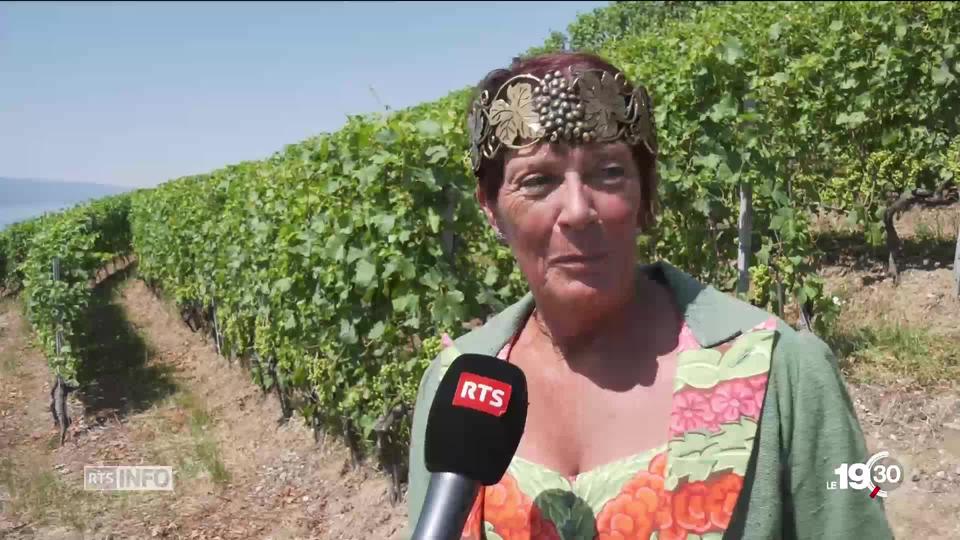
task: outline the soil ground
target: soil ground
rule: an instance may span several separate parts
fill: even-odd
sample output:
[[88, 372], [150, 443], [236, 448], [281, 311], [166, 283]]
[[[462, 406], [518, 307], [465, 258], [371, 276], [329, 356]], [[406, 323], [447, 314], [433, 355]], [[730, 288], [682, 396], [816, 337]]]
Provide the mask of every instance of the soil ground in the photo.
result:
[[[219, 356], [212, 341], [190, 331], [171, 304], [158, 300], [139, 280], [121, 270], [97, 286], [93, 324], [98, 357], [112, 359], [100, 367], [92, 386], [69, 400], [72, 423], [65, 446], [60, 449], [49, 409], [50, 374], [41, 352], [35, 347], [18, 298], [0, 299], [0, 539], [163, 538], [228, 539], [400, 539], [405, 522], [405, 504], [391, 505], [387, 476], [367, 465], [353, 470], [348, 451], [338, 440], [318, 441], [298, 416], [280, 424], [280, 405], [274, 394], [262, 395], [244, 368]], [[898, 287], [883, 275], [883, 256], [855, 247], [862, 242], [835, 223], [823, 240], [831, 256], [822, 271], [831, 292], [842, 299], [844, 311], [831, 342], [839, 354], [870, 450], [888, 450], [906, 467], [907, 481], [884, 502], [897, 538], [960, 539], [960, 375], [960, 301], [953, 292], [952, 246], [960, 220], [960, 206], [950, 208], [909, 212], [897, 222], [905, 241], [905, 269]], [[175, 466], [176, 492], [102, 493], [82, 490], [84, 464], [163, 464]]]
[[[111, 329], [98, 339], [133, 361], [102, 375], [103, 386], [88, 396], [70, 396], [72, 424], [65, 447], [59, 448], [49, 409], [49, 371], [41, 353], [30, 344], [28, 327], [16, 302], [7, 298], [0, 307], [0, 358], [2, 362], [0, 405], [0, 537], [13, 539], [150, 538], [227, 539], [254, 538], [288, 539], [299, 538], [400, 538], [405, 506], [389, 504], [389, 479], [371, 468], [352, 470], [348, 451], [335, 441], [320, 445], [298, 416], [280, 425], [280, 408], [274, 394], [262, 395], [243, 368], [218, 356], [211, 342], [186, 328], [175, 309], [156, 299], [140, 281], [122, 279], [102, 284], [100, 293], [110, 298], [97, 327]], [[83, 491], [82, 473], [84, 464], [139, 464], [174, 465], [176, 492], [117, 493]]]

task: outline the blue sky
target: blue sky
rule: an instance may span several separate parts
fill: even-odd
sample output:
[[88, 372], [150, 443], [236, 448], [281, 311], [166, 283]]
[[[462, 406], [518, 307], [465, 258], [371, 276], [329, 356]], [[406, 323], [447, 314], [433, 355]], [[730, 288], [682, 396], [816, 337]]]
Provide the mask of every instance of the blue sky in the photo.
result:
[[264, 158], [285, 146], [321, 132], [337, 130], [347, 115], [382, 110], [369, 88], [373, 87], [383, 103], [396, 109], [437, 98], [452, 90], [476, 83], [488, 70], [507, 64], [514, 55], [542, 42], [551, 30], [563, 30], [577, 16], [609, 2], [379, 2], [267, 3], [243, 2], [193, 3], [68, 3], [4, 2], [0, 10], [0, 176], [97, 182], [127, 186], [150, 186], [184, 175], [206, 172], [242, 160]]

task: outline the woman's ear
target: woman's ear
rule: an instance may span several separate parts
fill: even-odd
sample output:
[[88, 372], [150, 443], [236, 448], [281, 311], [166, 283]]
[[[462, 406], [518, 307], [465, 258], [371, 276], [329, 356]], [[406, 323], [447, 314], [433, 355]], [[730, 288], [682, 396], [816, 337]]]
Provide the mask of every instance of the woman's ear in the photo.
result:
[[638, 213], [637, 222], [638, 229], [640, 233], [645, 234], [649, 233], [655, 226], [657, 221], [654, 203], [650, 202], [645, 202], [640, 209]]
[[475, 191], [475, 198], [482, 209], [490, 226], [494, 229], [494, 232], [499, 231], [495, 215], [495, 202], [488, 199], [485, 189], [479, 183]]
[[655, 165], [653, 165], [648, 172], [648, 179], [642, 179], [641, 188], [641, 199], [637, 217], [637, 226], [640, 233], [645, 233], [655, 222], [655, 203], [656, 175]]

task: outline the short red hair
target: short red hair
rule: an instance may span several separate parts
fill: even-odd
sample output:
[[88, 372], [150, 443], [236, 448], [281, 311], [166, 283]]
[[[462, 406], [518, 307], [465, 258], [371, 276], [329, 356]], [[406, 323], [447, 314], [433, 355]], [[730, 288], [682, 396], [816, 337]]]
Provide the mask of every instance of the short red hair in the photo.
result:
[[[516, 57], [509, 68], [492, 70], [478, 85], [472, 100], [485, 91], [492, 96], [509, 79], [520, 74], [529, 74], [540, 78], [553, 71], [566, 72], [567, 68], [582, 69], [599, 69], [615, 74], [622, 71], [597, 55], [580, 52], [554, 52], [522, 59]], [[631, 148], [639, 171], [643, 174], [641, 190], [643, 199], [644, 223], [649, 225], [654, 218], [658, 180], [656, 172], [656, 158], [642, 143]], [[482, 159], [480, 167], [476, 174], [480, 186], [484, 191], [489, 201], [495, 201], [503, 182], [504, 163], [504, 153], [500, 152], [492, 159]]]

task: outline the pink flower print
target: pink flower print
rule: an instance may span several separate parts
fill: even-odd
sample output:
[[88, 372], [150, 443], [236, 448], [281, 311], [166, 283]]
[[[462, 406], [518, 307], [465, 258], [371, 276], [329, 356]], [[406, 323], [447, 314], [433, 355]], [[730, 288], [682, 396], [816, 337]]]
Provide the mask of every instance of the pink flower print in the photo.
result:
[[744, 379], [754, 390], [758, 390], [763, 391], [766, 389], [768, 377], [768, 373], [764, 373]]
[[703, 429], [714, 429], [716, 425], [716, 416], [711, 409], [709, 399], [699, 391], [691, 390], [676, 394], [674, 398], [673, 409], [671, 416], [671, 429], [674, 435], [678, 435], [688, 431]]
[[502, 349], [498, 352], [497, 357], [502, 360], [509, 361], [510, 353], [512, 349], [512, 342], [507, 342]]
[[757, 392], [743, 379], [732, 380], [717, 386], [710, 399], [710, 405], [713, 412], [717, 414], [721, 422], [736, 422], [741, 416], [756, 417], [759, 408], [755, 397]]
[[768, 374], [765, 373], [758, 375], [746, 379], [747, 382], [754, 391], [754, 397], [758, 411], [761, 410], [766, 389], [767, 388]]
[[443, 333], [441, 337], [441, 343], [443, 348], [445, 348], [450, 347], [454, 345], [454, 341], [451, 338], [447, 333]]
[[777, 325], [777, 317], [771, 317], [751, 329], [755, 331], [760, 330], [775, 330]]
[[692, 331], [685, 322], [682, 326], [678, 339], [678, 345], [676, 351], [678, 353], [690, 350], [697, 350], [701, 348]]

